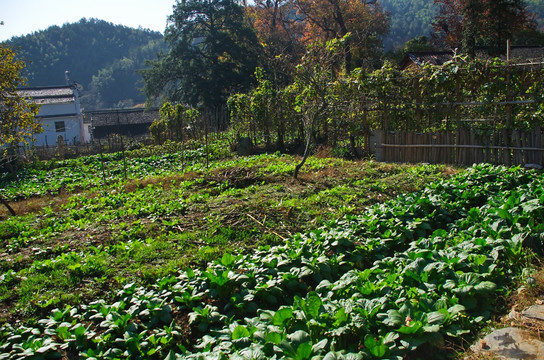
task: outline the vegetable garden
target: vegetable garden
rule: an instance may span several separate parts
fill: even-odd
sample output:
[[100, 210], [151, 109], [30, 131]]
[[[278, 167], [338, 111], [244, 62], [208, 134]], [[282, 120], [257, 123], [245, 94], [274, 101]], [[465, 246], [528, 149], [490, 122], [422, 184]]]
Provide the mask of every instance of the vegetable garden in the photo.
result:
[[[4, 179], [4, 193], [11, 198], [38, 198], [60, 192], [66, 197], [43, 210], [5, 219], [0, 224], [3, 242], [0, 283], [3, 304], [14, 303], [0, 330], [0, 359], [40, 359], [61, 358], [120, 359], [400, 359], [433, 349], [436, 357], [452, 355], [448, 350], [473, 336], [501, 310], [498, 298], [507, 297], [514, 287], [525, 284], [542, 249], [544, 186], [542, 173], [531, 170], [478, 164], [449, 178], [443, 178], [447, 168], [434, 166], [397, 166], [310, 157], [306, 177], [296, 182], [290, 178], [296, 159], [279, 154], [228, 159], [217, 149], [207, 170], [199, 149], [162, 155], [134, 153], [127, 158], [128, 180], [122, 180], [121, 162], [114, 153], [106, 163], [92, 157], [38, 165], [21, 173], [19, 183]], [[200, 209], [213, 233], [190, 231], [184, 220]], [[224, 204], [235, 200], [249, 216], [232, 219], [233, 210]], [[305, 226], [282, 228], [294, 211]], [[330, 171], [342, 172], [339, 177], [350, 176], [348, 184], [335, 183]], [[262, 210], [249, 200], [254, 196], [264, 203]], [[400, 187], [404, 179], [420, 190]], [[221, 175], [230, 173], [238, 175], [220, 182]], [[221, 206], [222, 217], [214, 212], [214, 207]], [[98, 228], [105, 232], [97, 243]], [[281, 205], [271, 194], [277, 190]], [[269, 218], [258, 217], [259, 212], [269, 213]], [[179, 254], [196, 253], [191, 259]], [[34, 289], [31, 282], [44, 284]], [[322, 215], [330, 208], [330, 218]], [[292, 199], [288, 187], [294, 187]]]

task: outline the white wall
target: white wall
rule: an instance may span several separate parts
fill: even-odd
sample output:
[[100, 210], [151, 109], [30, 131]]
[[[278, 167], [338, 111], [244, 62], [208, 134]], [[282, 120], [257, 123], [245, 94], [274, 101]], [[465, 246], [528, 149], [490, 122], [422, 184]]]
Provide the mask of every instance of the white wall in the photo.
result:
[[79, 113], [78, 108], [77, 110], [76, 105], [73, 101], [71, 102], [63, 103], [45, 104], [41, 105], [38, 115], [38, 117], [56, 116], [61, 115], [70, 115]]
[[[43, 132], [34, 136], [34, 146], [57, 146], [60, 135], [65, 145], [73, 145], [81, 143], [86, 143], [90, 142], [90, 134], [87, 133], [83, 123], [77, 90], [74, 90], [74, 95], [75, 101], [71, 101], [62, 103], [46, 103], [41, 105], [39, 112], [37, 116], [44, 130]], [[64, 129], [62, 130], [57, 128], [56, 123], [64, 122]]]
[[[65, 145], [70, 145], [77, 144], [86, 140], [82, 138], [81, 133], [82, 127], [81, 129], [82, 118], [73, 116], [71, 117], [56, 117], [52, 119], [40, 119], [44, 130], [41, 134], [35, 134], [35, 140], [34, 144], [37, 146], [56, 146], [58, 137], [61, 135]], [[58, 122], [64, 122], [64, 131], [57, 131], [55, 123]]]

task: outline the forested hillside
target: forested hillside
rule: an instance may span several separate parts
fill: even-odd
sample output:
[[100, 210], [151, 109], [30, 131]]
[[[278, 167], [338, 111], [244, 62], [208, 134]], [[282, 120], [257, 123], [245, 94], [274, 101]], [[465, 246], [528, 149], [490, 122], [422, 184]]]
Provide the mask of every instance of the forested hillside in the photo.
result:
[[[390, 31], [384, 40], [384, 45], [386, 50], [391, 50], [399, 47], [409, 40], [422, 35], [429, 36], [431, 29], [431, 24], [438, 11], [439, 6], [434, 4], [434, 0], [380, 0], [381, 5], [390, 13]], [[544, 27], [544, 0], [524, 0], [530, 12], [535, 14], [535, 19], [538, 25], [538, 29], [542, 31]]]
[[44, 86], [65, 84], [65, 70], [70, 71], [70, 80], [82, 85], [84, 91], [82, 101], [86, 109], [131, 105], [135, 102], [142, 102], [146, 99], [140, 94], [137, 83], [142, 77], [134, 72], [144, 67], [146, 60], [155, 58], [156, 54], [164, 44], [161, 33], [138, 29], [134, 29], [94, 19], [83, 19], [76, 23], [53, 27], [26, 36], [13, 38], [9, 42], [13, 47], [18, 48], [19, 54], [27, 63], [25, 75], [30, 86]]
[[544, 0], [524, 0], [527, 5], [530, 11], [535, 14], [535, 19], [537, 22], [538, 26], [538, 30], [543, 31], [544, 29]]
[[391, 50], [400, 47], [407, 41], [415, 37], [423, 35], [429, 35], [431, 28], [431, 24], [438, 10], [438, 6], [434, 4], [434, 0], [380, 0], [381, 5], [391, 14], [390, 23], [390, 31], [384, 41], [385, 50]]
[[[130, 28], [95, 19], [83, 19], [76, 23], [56, 26], [26, 36], [14, 38], [7, 42], [19, 51], [20, 56], [28, 63], [24, 74], [30, 86], [44, 86], [65, 84], [65, 70], [70, 70], [70, 81], [74, 81], [82, 86], [82, 104], [86, 110], [131, 106], [146, 101], [145, 97], [139, 90], [143, 85], [141, 75], [136, 71], [146, 67], [146, 60], [156, 59], [156, 54], [167, 46], [163, 40], [163, 35], [157, 32]], [[390, 14], [390, 29], [383, 42], [386, 51], [400, 49], [408, 40], [424, 35], [429, 37], [432, 23], [438, 11], [438, 7], [433, 0], [380, 0], [379, 2], [385, 11]], [[544, 0], [525, 0], [526, 4], [535, 17], [541, 31], [544, 25]]]

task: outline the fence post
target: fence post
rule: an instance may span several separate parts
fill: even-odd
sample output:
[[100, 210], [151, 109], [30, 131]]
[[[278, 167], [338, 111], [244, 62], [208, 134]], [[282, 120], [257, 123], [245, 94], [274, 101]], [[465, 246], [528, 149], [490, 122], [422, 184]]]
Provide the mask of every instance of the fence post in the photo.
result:
[[380, 162], [385, 161], [383, 142], [384, 138], [384, 131], [382, 130], [373, 130], [370, 135], [369, 142], [370, 154], [374, 154], [376, 161]]

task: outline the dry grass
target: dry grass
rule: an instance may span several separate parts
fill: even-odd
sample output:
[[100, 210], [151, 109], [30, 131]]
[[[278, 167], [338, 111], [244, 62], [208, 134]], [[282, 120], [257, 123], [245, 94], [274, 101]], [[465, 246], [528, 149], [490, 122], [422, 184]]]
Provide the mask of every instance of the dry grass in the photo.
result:
[[[49, 195], [25, 199], [14, 202], [10, 202], [9, 204], [13, 209], [17, 215], [24, 215], [36, 213], [40, 213], [44, 208], [49, 207], [55, 211], [68, 201], [68, 199], [75, 194], [72, 194], [61, 193], [56, 195]], [[6, 220], [11, 215], [6, 206], [0, 205], [0, 220]]]
[[196, 179], [199, 175], [193, 171], [180, 174], [165, 176], [161, 176], [149, 177], [142, 179], [132, 179], [127, 181], [123, 186], [125, 192], [133, 192], [139, 189], [144, 188], [149, 185], [157, 185], [161, 184], [165, 190], [167, 189], [173, 184]]

